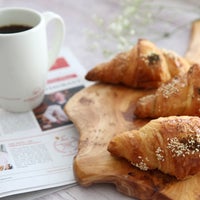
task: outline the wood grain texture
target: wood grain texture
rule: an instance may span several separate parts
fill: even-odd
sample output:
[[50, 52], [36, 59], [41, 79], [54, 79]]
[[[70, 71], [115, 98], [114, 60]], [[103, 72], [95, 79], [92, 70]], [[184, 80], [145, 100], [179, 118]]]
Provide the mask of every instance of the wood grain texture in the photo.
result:
[[200, 174], [184, 181], [178, 181], [174, 178], [157, 171], [151, 171], [145, 172], [138, 169], [129, 164], [126, 160], [113, 158], [107, 150], [108, 143], [114, 135], [126, 130], [137, 129], [147, 123], [147, 120], [136, 119], [133, 114], [135, 103], [139, 97], [150, 93], [154, 91], [133, 90], [125, 87], [102, 84], [97, 84], [84, 89], [73, 96], [65, 107], [65, 111], [74, 123], [80, 134], [80, 137], [78, 153], [74, 160], [74, 171], [78, 182], [83, 186], [89, 186], [95, 183], [112, 183], [116, 185], [117, 190], [126, 195], [140, 199], [162, 199], [187, 200], [191, 199], [195, 200], [200, 199], [199, 185], [200, 183]]
[[185, 58], [192, 63], [198, 63], [199, 65], [200, 61], [200, 47], [199, 49], [200, 41], [199, 35], [200, 33], [200, 20], [198, 19], [194, 21], [193, 20], [191, 27], [190, 41], [189, 42], [188, 48], [185, 54]]

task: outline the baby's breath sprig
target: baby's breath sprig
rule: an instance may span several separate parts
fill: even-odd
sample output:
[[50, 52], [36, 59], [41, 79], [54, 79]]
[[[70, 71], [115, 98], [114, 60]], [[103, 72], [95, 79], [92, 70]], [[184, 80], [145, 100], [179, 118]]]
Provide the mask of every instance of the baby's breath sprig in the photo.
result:
[[[135, 42], [136, 38], [133, 37], [137, 34], [140, 29], [136, 29], [136, 24], [140, 23], [140, 25], [144, 26], [151, 22], [151, 14], [150, 9], [146, 9], [146, 12], [144, 12], [144, 7], [142, 10], [141, 7], [143, 6], [144, 0], [119, 0], [120, 9], [119, 14], [113, 19], [109, 23], [102, 17], [93, 14], [93, 19], [94, 21], [101, 31], [102, 32], [97, 34], [93, 31], [87, 30], [87, 34], [93, 41], [90, 47], [90, 50], [98, 49], [101, 47], [103, 55], [107, 57], [120, 51], [124, 51], [131, 48]], [[112, 45], [115, 44], [115, 46]], [[109, 47], [112, 46], [112, 48]]]
[[[146, 0], [119, 0], [114, 14], [115, 18], [111, 18], [103, 16], [93, 15], [93, 19], [98, 29], [98, 33], [95, 32], [95, 30], [88, 30], [87, 33], [90, 39], [90, 50], [94, 51], [95, 50], [101, 51], [102, 54], [107, 58], [116, 54], [116, 53], [128, 50], [134, 46], [138, 39], [142, 37], [148, 39], [152, 39], [155, 41], [166, 39], [170, 37], [179, 31], [183, 31], [188, 27], [192, 20], [192, 19], [187, 18], [187, 21], [181, 20], [183, 15], [184, 17], [187, 13], [187, 12], [198, 13], [197, 16], [199, 16], [199, 9], [191, 10], [191, 8], [185, 7], [181, 9], [176, 5], [167, 4], [160, 1], [152, 0], [150, 2]], [[174, 17], [171, 16], [176, 16], [176, 21], [174, 21]], [[186, 14], [184, 9], [187, 9]]]

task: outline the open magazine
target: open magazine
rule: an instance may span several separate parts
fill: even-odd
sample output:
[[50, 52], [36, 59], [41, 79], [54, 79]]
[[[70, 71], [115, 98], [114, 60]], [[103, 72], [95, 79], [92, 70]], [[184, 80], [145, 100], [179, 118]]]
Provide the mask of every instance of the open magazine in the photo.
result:
[[75, 180], [73, 172], [73, 159], [76, 153], [77, 149], [79, 135], [76, 131], [72, 123], [62, 109], [70, 97], [80, 90], [84, 88], [86, 83], [83, 77], [85, 73], [84, 69], [68, 49], [63, 49], [59, 57], [49, 71], [44, 101], [41, 105], [32, 112], [22, 113], [11, 113], [0, 109], [0, 197], [1, 197], [33, 191], [67, 185], [75, 183]]

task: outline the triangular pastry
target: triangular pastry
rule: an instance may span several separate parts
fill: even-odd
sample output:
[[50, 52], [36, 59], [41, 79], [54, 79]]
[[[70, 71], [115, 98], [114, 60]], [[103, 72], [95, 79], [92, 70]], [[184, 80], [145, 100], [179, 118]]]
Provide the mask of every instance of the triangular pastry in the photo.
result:
[[137, 101], [134, 113], [138, 118], [155, 118], [174, 115], [181, 115], [200, 116], [200, 65], [194, 64], [186, 74], [181, 76], [175, 77], [167, 83], [165, 83], [156, 90], [155, 94], [149, 95], [142, 97]]
[[112, 153], [115, 156], [124, 158], [131, 162], [133, 166], [135, 166], [144, 171], [149, 170], [157, 169], [161, 171], [166, 174], [174, 176], [178, 179], [184, 179], [199, 172], [200, 170], [200, 117], [184, 116], [172, 116], [170, 117], [162, 117], [151, 121], [144, 126], [138, 130], [134, 130], [125, 132], [117, 135], [111, 140], [108, 146], [108, 151]]
[[122, 84], [134, 88], [155, 88], [159, 87], [162, 83], [167, 81], [176, 75], [185, 73], [189, 69], [190, 65], [185, 59], [179, 56], [173, 52], [164, 50], [157, 47], [151, 42], [147, 40], [143, 39], [139, 39], [136, 45], [129, 51], [121, 53], [117, 55], [111, 60], [107, 62], [97, 65], [86, 74], [85, 78], [90, 81], [98, 81], [106, 83], [118, 84]]

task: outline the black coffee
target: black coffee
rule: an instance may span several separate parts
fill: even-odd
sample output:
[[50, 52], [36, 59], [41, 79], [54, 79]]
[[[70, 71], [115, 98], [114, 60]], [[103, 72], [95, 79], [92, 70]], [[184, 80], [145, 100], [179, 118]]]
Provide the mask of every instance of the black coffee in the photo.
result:
[[9, 25], [7, 26], [1, 26], [0, 29], [0, 34], [6, 34], [15, 33], [22, 32], [28, 30], [32, 28], [31, 26], [23, 25]]

